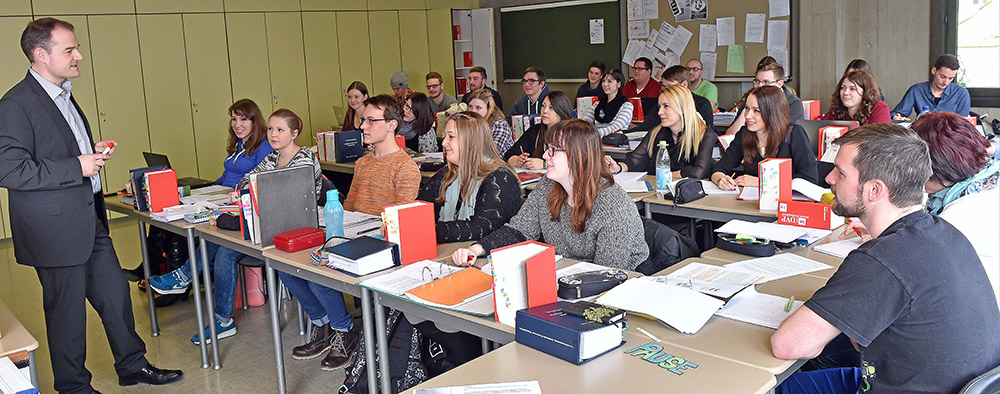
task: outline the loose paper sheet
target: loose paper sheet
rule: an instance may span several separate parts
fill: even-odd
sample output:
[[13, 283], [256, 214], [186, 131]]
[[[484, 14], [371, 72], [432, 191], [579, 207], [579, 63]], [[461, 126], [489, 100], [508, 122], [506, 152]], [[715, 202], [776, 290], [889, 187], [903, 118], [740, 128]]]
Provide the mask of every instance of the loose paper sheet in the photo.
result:
[[627, 19], [630, 21], [637, 20], [641, 20], [643, 15], [642, 10], [642, 4], [643, 0], [626, 0], [626, 7]]
[[637, 21], [628, 21], [628, 39], [646, 39], [649, 35], [649, 20], [639, 20]]
[[712, 24], [700, 24], [699, 47], [699, 51], [704, 52], [714, 52], [718, 42], [716, 25]]
[[790, 16], [790, 7], [789, 0], [769, 0], [769, 14], [772, 18], [777, 17]]
[[622, 62], [630, 66], [633, 65], [638, 57], [642, 56], [641, 54], [645, 46], [644, 42], [639, 40], [630, 40], [623, 55]]
[[675, 32], [676, 28], [675, 28], [666, 22], [662, 22], [657, 34], [656, 39], [654, 46], [661, 50], [666, 51], [668, 48], [669, 43]]
[[788, 48], [788, 20], [768, 20], [767, 29], [768, 27], [767, 36], [767, 48], [786, 49]]
[[832, 266], [791, 253], [783, 253], [768, 257], [746, 260], [725, 265], [726, 269], [727, 268], [761, 274], [765, 276], [763, 280], [757, 283], [762, 283], [783, 278], [806, 273], [833, 268]]
[[589, 24], [590, 28], [589, 32], [590, 36], [590, 44], [605, 44], [605, 38], [604, 19], [591, 19]]
[[643, 19], [659, 19], [659, 15], [658, 11], [659, 5], [657, 0], [642, 0], [642, 14]]
[[714, 52], [701, 52], [700, 60], [703, 65], [703, 69], [704, 73], [703, 78], [707, 80], [714, 80], [716, 75], [717, 54]]
[[745, 42], [750, 43], [763, 43], [765, 34], [765, 14], [761, 13], [746, 13], [745, 36]]
[[733, 297], [723, 308], [716, 312], [716, 315], [735, 320], [771, 328], [776, 330], [783, 321], [802, 305], [802, 301], [793, 301], [791, 306], [786, 313], [785, 308], [788, 304], [788, 298], [757, 292], [754, 287], [750, 286]]
[[667, 60], [665, 69], [671, 67], [675, 65], [680, 65], [680, 56], [678, 53], [672, 52], [667, 52], [663, 55]]
[[726, 71], [733, 73], [745, 73], [745, 56], [744, 47], [741, 45], [729, 45], [727, 48], [727, 62]]
[[782, 65], [785, 69], [789, 69], [789, 59], [788, 50], [784, 48], [768, 48], [767, 52], [769, 56], [771, 56], [776, 59], [777, 62]]
[[670, 42], [668, 45], [668, 49], [673, 52], [678, 54], [682, 54], [686, 48], [693, 34], [684, 27], [679, 25], [676, 29], [674, 34], [671, 38]]
[[416, 389], [413, 394], [495, 394], [499, 393], [510, 394], [543, 394], [538, 381], [522, 381], [520, 382], [510, 382], [481, 384], [462, 386]]
[[600, 304], [645, 314], [653, 317], [669, 325], [682, 333], [693, 334], [700, 330], [711, 317], [723, 304], [721, 300], [686, 288], [660, 283], [650, 277], [639, 277], [628, 280], [599, 297], [596, 302]]
[[716, 23], [718, 34], [718, 41], [717, 45], [720, 46], [735, 45], [735, 17], [726, 17], [724, 18], [716, 18]]

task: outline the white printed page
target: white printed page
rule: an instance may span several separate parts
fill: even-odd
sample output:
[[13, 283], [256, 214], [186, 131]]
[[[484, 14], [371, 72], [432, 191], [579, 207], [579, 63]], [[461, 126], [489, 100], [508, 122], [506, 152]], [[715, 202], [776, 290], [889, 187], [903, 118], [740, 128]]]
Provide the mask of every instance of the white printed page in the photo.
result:
[[728, 264], [724, 267], [764, 275], [764, 279], [757, 283], [762, 283], [796, 275], [827, 269], [834, 268], [832, 266], [804, 257], [791, 253], [783, 253], [772, 256], [741, 261]]
[[464, 268], [429, 260], [424, 260], [409, 264], [400, 268], [361, 282], [360, 285], [371, 289], [389, 294], [400, 296], [407, 291], [440, 278], [461, 270]]

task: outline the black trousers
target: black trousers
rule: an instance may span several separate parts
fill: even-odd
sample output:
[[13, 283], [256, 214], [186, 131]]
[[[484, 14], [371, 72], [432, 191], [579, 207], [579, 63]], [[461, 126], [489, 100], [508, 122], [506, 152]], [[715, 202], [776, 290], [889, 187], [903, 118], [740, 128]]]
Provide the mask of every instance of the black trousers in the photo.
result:
[[[87, 315], [86, 300], [90, 303], [101, 318], [115, 361], [115, 369], [120, 377], [136, 372], [147, 365], [145, 344], [136, 332], [128, 284], [123, 274], [105, 223], [98, 218], [93, 251], [85, 264], [67, 267], [47, 268], [35, 267], [42, 288], [47, 337], [53, 370], [55, 390], [61, 393], [92, 393], [91, 375], [85, 366], [87, 334]], [[104, 198], [99, 193], [94, 198]]]

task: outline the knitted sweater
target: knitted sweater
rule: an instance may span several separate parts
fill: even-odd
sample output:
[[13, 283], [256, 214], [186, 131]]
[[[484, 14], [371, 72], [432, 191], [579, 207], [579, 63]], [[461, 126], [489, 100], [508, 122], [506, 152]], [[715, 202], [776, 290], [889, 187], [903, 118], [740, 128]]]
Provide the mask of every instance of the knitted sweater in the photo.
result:
[[[296, 153], [285, 167], [307, 166], [311, 166], [313, 169], [315, 184], [315, 188], [317, 199], [319, 200], [322, 186], [322, 170], [316, 154], [309, 147], [302, 147]], [[249, 175], [279, 168], [277, 164], [279, 156], [279, 151], [271, 151], [256, 167], [245, 175], [237, 185], [237, 189], [242, 189], [247, 188], [250, 182]]]
[[399, 150], [394, 153], [381, 157], [377, 157], [372, 153], [367, 154], [356, 161], [354, 175], [348, 195], [343, 205], [345, 210], [379, 215], [385, 206], [412, 201], [416, 198], [421, 177], [418, 166], [403, 150]]
[[537, 240], [555, 246], [555, 253], [569, 258], [586, 261], [610, 267], [632, 270], [648, 258], [649, 251], [644, 238], [644, 228], [634, 201], [619, 187], [608, 187], [601, 191], [594, 201], [591, 214], [585, 222], [585, 230], [579, 234], [572, 231], [572, 210], [566, 203], [562, 206], [558, 221], [551, 221], [547, 205], [548, 194], [555, 182], [543, 176], [535, 190], [531, 192], [519, 211], [508, 224], [481, 239], [479, 243], [487, 253], [493, 249], [528, 240]]
[[[520, 184], [516, 175], [504, 169], [500, 168], [485, 176], [475, 197], [474, 214], [467, 220], [458, 220], [438, 216], [442, 205], [435, 203], [436, 232], [438, 243], [445, 243], [465, 241], [475, 241], [500, 228], [512, 218], [518, 211], [522, 204]], [[448, 170], [446, 166], [439, 171], [422, 187], [416, 199], [434, 203], [440, 194], [442, 182]]]

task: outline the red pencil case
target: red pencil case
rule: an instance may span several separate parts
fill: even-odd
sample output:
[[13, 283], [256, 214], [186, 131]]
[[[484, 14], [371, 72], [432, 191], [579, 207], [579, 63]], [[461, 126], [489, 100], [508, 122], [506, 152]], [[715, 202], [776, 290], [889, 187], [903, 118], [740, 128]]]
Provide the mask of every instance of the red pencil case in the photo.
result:
[[305, 227], [299, 229], [288, 231], [275, 235], [274, 239], [275, 247], [283, 251], [291, 253], [305, 249], [322, 245], [325, 240], [325, 233], [318, 229], [310, 227]]

